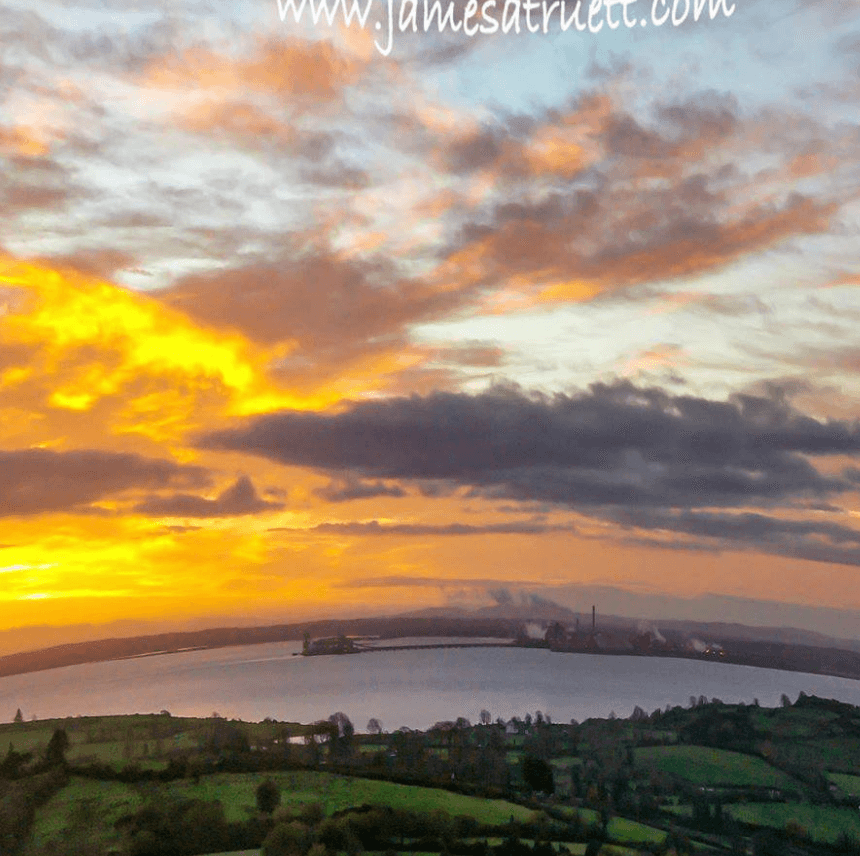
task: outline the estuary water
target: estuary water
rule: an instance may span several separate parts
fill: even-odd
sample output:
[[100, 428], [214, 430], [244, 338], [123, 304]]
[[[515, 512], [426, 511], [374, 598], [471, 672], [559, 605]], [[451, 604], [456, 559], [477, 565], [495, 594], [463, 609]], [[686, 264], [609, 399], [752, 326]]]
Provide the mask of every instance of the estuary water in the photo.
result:
[[10, 721], [19, 707], [26, 719], [168, 711], [176, 716], [208, 716], [215, 712], [225, 717], [254, 721], [269, 717], [284, 721], [311, 722], [343, 710], [360, 731], [373, 716], [390, 732], [402, 726], [424, 729], [439, 721], [463, 716], [476, 723], [482, 708], [506, 719], [541, 710], [557, 722], [582, 721], [591, 716], [629, 716], [636, 704], [647, 712], [670, 705], [687, 705], [691, 696], [778, 705], [783, 692], [794, 700], [800, 691], [860, 705], [860, 682], [849, 679], [681, 659], [556, 653], [543, 649], [489, 647], [388, 650], [345, 656], [297, 657], [301, 643], [275, 643], [150, 656], [59, 668], [0, 679], [0, 719]]

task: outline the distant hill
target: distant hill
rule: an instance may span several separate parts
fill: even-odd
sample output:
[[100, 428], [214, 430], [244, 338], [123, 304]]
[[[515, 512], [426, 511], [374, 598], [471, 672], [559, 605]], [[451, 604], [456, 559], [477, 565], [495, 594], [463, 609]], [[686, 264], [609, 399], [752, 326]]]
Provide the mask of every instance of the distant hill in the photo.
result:
[[[460, 608], [426, 609], [404, 615], [330, 620], [247, 627], [224, 627], [72, 642], [0, 657], [0, 677], [77, 664], [175, 652], [197, 648], [213, 648], [301, 640], [306, 633], [315, 638], [342, 635], [394, 638], [429, 636], [517, 638], [523, 631], [534, 640], [542, 640], [543, 628], [555, 622], [571, 628], [578, 622], [583, 633], [591, 631], [592, 613], [580, 613], [542, 599], [531, 601], [510, 601], [471, 611]], [[717, 643], [726, 647], [726, 662], [837, 675], [860, 679], [860, 641], [834, 639], [815, 632], [791, 628], [752, 627], [741, 624], [667, 620], [657, 622], [597, 613], [597, 632], [610, 631], [621, 639], [646, 632], [657, 638], [666, 637], [679, 651], [688, 639], [703, 648]]]

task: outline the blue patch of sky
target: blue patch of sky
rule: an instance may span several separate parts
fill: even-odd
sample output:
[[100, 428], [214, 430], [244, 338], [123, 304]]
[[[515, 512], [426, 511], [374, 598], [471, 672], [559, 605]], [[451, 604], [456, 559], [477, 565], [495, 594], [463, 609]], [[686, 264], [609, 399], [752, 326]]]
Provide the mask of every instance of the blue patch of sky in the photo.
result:
[[656, 97], [662, 101], [679, 100], [706, 89], [733, 93], [749, 111], [773, 104], [799, 103], [797, 93], [818, 81], [839, 80], [847, 73], [845, 52], [834, 49], [857, 22], [830, 27], [811, 11], [793, 9], [737, 0], [735, 13], [730, 19], [703, 20], [680, 27], [604, 31], [597, 34], [569, 32], [535, 36], [495, 34], [480, 48], [467, 53], [462, 59], [436, 72], [441, 95], [455, 106], [500, 105], [506, 110], [528, 112], [559, 105], [594, 85], [592, 71], [618, 69], [629, 63], [628, 77], [635, 103], [637, 90], [644, 110]]

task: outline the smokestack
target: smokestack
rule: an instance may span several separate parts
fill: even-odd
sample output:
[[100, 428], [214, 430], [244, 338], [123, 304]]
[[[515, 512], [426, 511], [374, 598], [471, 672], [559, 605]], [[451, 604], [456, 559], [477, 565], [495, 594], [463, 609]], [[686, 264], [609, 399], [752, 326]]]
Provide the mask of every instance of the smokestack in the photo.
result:
[[596, 606], [593, 605], [592, 610], [592, 631], [594, 634], [596, 627]]

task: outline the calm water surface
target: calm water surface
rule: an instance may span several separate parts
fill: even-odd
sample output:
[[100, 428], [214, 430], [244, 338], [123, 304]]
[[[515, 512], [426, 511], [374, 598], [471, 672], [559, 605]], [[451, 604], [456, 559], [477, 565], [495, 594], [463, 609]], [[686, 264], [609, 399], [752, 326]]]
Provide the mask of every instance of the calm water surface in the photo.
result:
[[800, 691], [860, 704], [860, 681], [718, 663], [656, 658], [554, 653], [543, 649], [501, 648], [405, 650], [367, 653], [351, 656], [294, 657], [301, 643], [277, 643], [181, 653], [67, 667], [0, 679], [0, 720], [11, 720], [17, 708], [40, 719], [66, 716], [168, 711], [175, 715], [207, 716], [217, 712], [225, 717], [256, 721], [268, 716], [281, 720], [310, 722], [343, 710], [362, 731], [370, 716], [380, 719], [387, 731], [403, 726], [425, 729], [437, 721], [464, 716], [475, 722], [482, 708], [507, 719], [540, 709], [558, 723], [615, 713], [626, 718], [637, 704], [648, 712], [668, 704], [687, 706], [690, 695], [716, 697], [726, 702], [759, 700], [764, 706], [778, 706], [782, 692], [794, 700]]

